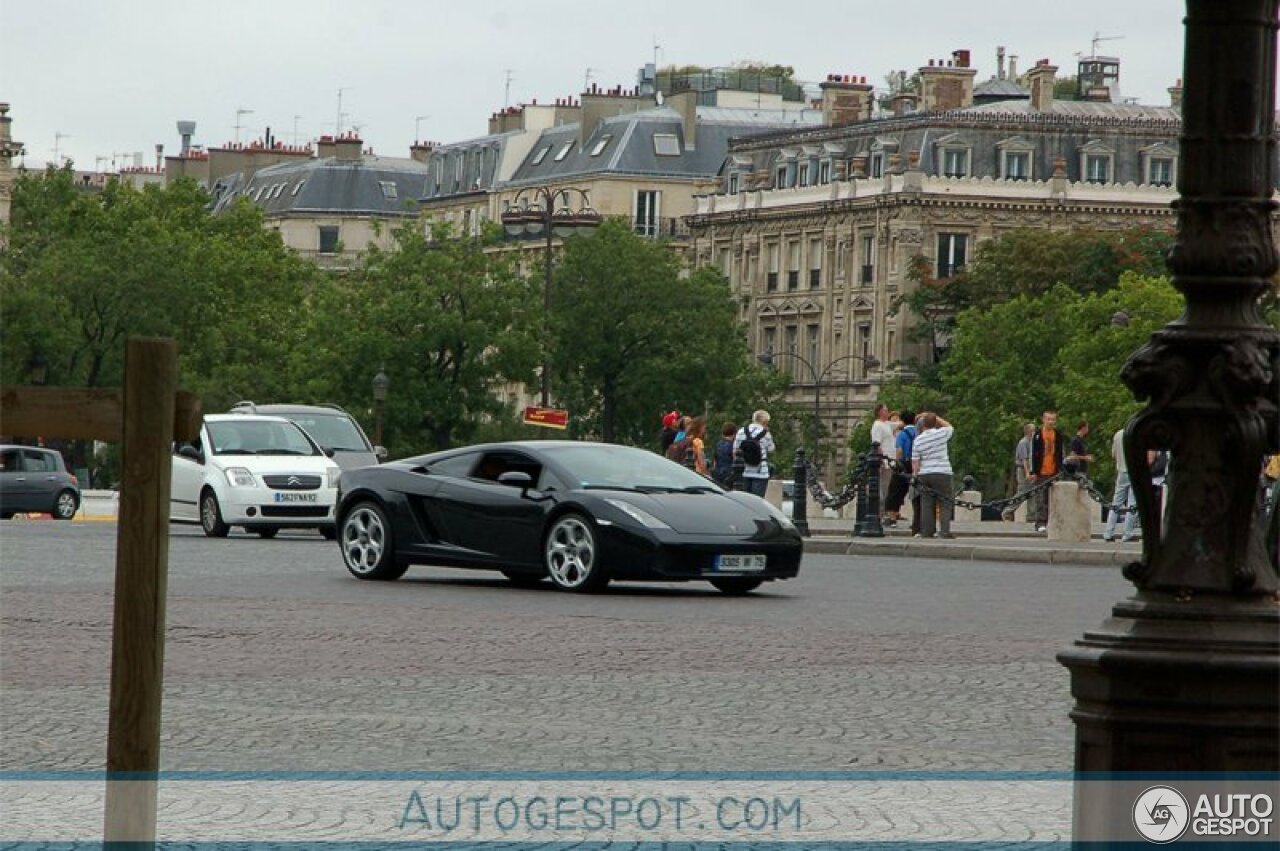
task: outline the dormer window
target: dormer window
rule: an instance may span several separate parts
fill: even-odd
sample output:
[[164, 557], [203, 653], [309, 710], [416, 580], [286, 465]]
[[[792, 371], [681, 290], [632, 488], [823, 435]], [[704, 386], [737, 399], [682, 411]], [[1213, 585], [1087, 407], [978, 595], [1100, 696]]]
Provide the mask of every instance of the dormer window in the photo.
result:
[[784, 164], [777, 167], [775, 174], [775, 188], [780, 189], [785, 188], [787, 185], [788, 167]]
[[383, 197], [387, 200], [395, 200], [398, 198], [397, 185], [392, 181], [379, 181], [379, 183]]
[[733, 195], [738, 194], [739, 190], [740, 175], [736, 172], [728, 175], [728, 194]]
[[797, 186], [805, 186], [809, 185], [810, 167], [809, 162], [799, 164], [798, 169]]
[[609, 144], [612, 138], [612, 135], [605, 135], [595, 144], [590, 152], [590, 156], [593, 157], [599, 156], [606, 148]]
[[550, 151], [552, 146], [548, 144], [541, 148], [535, 155], [531, 161], [531, 165], [535, 166], [540, 165]]
[[958, 148], [948, 148], [943, 150], [943, 174], [947, 177], [965, 177], [968, 173], [968, 165], [969, 153], [968, 149]]
[[823, 186], [831, 182], [831, 160], [823, 160], [818, 165], [818, 178], [817, 182]]
[[1114, 161], [1115, 149], [1098, 140], [1093, 140], [1082, 147], [1080, 154], [1080, 171], [1084, 181], [1091, 183], [1108, 183], [1114, 181]]
[[875, 152], [870, 156], [869, 176], [872, 178], [881, 178], [884, 173], [884, 152]]
[[563, 145], [556, 155], [554, 159], [555, 162], [559, 162], [565, 159], [573, 147], [574, 145], [574, 141], [570, 140]]
[[1169, 158], [1152, 158], [1148, 164], [1148, 177], [1147, 182], [1153, 185], [1170, 186], [1173, 181], [1173, 160]]
[[1141, 157], [1144, 183], [1157, 186], [1172, 186], [1176, 175], [1177, 167], [1178, 149], [1165, 143], [1157, 143], [1139, 149]]
[[1035, 146], [1020, 136], [999, 141], [996, 145], [999, 155], [1000, 177], [1007, 180], [1028, 180], [1032, 178]]
[[653, 136], [653, 141], [655, 154], [659, 156], [680, 156], [679, 139], [675, 134], [655, 133]]

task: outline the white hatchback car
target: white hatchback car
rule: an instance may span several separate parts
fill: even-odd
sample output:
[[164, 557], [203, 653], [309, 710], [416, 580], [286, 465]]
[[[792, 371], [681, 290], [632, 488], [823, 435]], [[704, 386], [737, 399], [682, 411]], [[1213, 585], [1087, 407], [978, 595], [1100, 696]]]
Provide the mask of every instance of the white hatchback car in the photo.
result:
[[176, 446], [172, 467], [170, 520], [177, 522], [198, 522], [209, 537], [225, 537], [232, 526], [240, 526], [265, 538], [274, 537], [280, 528], [317, 528], [328, 538], [335, 537], [334, 511], [340, 468], [303, 429], [283, 417], [236, 414], [206, 415], [197, 441]]

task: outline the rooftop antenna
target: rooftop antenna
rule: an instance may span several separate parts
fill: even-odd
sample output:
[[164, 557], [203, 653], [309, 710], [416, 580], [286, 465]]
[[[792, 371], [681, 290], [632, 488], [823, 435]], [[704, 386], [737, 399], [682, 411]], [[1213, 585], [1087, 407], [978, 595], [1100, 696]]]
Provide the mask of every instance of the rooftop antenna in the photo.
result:
[[420, 127], [421, 121], [428, 119], [432, 116], [429, 115], [420, 115], [415, 117], [415, 128], [414, 141], [416, 145], [421, 140]]
[[238, 145], [240, 141], [240, 132], [242, 128], [241, 119], [244, 115], [253, 114], [254, 110], [241, 107], [236, 109], [235, 113], [236, 117], [236, 122], [234, 126], [235, 134], [235, 141]]
[[1094, 36], [1091, 41], [1091, 51], [1090, 58], [1098, 57], [1098, 44], [1103, 41], [1123, 39], [1125, 35], [1109, 36], [1102, 36], [1099, 31], [1095, 31]]
[[343, 118], [346, 114], [342, 112], [342, 100], [344, 92], [350, 90], [351, 87], [341, 87], [337, 89], [337, 107], [335, 127], [335, 138], [340, 137], [342, 133], [342, 122]]
[[583, 92], [588, 90], [595, 71], [598, 70], [588, 66], [585, 70]]
[[658, 66], [658, 56], [662, 49], [661, 45], [656, 40], [656, 34], [652, 36], [653, 46], [652, 44], [655, 70]]
[[510, 106], [510, 88], [514, 73], [512, 69], [504, 69], [505, 78], [504, 101], [504, 109]]
[[60, 154], [61, 148], [61, 141], [72, 137], [68, 134], [64, 134], [59, 131], [55, 131], [55, 144], [52, 149], [51, 149], [54, 155], [54, 163], [56, 167], [61, 164], [61, 158]]
[[299, 143], [299, 129], [298, 131], [299, 121], [302, 116], [295, 114], [293, 117], [293, 121], [292, 144], [296, 147]]

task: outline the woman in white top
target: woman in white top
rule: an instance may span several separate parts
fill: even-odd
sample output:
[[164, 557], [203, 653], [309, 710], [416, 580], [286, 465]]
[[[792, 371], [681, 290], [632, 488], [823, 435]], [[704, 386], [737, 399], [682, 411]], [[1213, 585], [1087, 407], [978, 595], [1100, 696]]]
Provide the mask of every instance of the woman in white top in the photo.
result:
[[951, 508], [950, 501], [953, 495], [952, 471], [948, 451], [948, 444], [955, 431], [950, 423], [935, 413], [925, 412], [916, 417], [918, 433], [912, 448], [913, 470], [921, 487], [921, 535], [926, 538], [934, 537], [935, 521], [935, 510], [940, 514], [939, 537], [952, 538], [950, 527]]

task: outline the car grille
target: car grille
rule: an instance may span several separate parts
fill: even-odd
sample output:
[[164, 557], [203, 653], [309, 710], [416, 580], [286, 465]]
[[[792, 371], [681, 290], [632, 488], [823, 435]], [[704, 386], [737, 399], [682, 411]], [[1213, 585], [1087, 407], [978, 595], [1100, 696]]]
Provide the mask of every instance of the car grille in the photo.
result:
[[299, 518], [318, 517], [322, 518], [327, 516], [329, 512], [329, 506], [294, 506], [262, 505], [260, 509], [262, 517]]
[[293, 474], [291, 475], [267, 475], [263, 477], [265, 482], [268, 487], [279, 490], [314, 490], [320, 488], [322, 480], [320, 476], [310, 475]]

